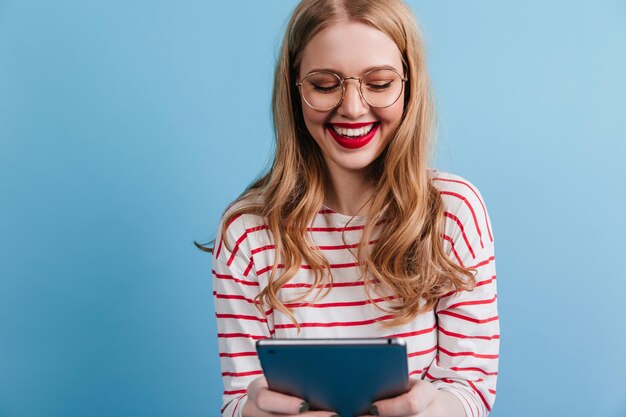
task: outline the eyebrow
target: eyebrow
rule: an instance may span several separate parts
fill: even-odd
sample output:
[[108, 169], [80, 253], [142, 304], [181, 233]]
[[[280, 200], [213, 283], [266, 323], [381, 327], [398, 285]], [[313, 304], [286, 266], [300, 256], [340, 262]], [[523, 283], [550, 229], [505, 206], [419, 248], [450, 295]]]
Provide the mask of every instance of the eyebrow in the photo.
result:
[[[404, 72], [392, 66], [388, 65], [382, 65], [380, 66], [374, 66], [366, 68], [362, 73], [363, 74], [373, 70], [384, 69], [388, 69], [393, 70], [399, 73], [400, 73]], [[340, 76], [344, 78], [345, 74], [335, 69], [329, 68], [314, 68], [305, 74], [309, 74], [314, 72], [327, 71], [335, 73]]]

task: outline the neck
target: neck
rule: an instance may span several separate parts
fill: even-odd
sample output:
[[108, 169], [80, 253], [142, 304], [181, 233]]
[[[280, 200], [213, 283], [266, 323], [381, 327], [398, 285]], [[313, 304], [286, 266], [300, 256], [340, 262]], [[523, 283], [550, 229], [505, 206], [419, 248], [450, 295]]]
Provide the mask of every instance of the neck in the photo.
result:
[[368, 201], [374, 191], [375, 185], [368, 177], [364, 171], [342, 171], [341, 173], [335, 172], [329, 172], [328, 180], [326, 186], [325, 205], [334, 211], [345, 215], [356, 216], [366, 215], [368, 208]]

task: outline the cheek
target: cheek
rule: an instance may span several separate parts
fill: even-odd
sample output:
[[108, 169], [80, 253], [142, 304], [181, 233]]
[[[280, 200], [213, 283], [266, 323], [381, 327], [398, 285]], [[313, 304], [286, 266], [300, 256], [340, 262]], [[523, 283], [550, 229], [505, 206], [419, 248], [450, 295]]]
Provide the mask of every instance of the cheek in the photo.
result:
[[391, 128], [395, 128], [401, 123], [404, 106], [403, 102], [399, 101], [390, 107], [383, 109], [378, 110], [377, 114], [380, 120]]
[[314, 136], [314, 138], [319, 139], [315, 136], [318, 136], [322, 132], [327, 121], [327, 115], [324, 113], [315, 111], [309, 108], [308, 109], [304, 108], [303, 111], [303, 118], [305, 122], [307, 128], [310, 134]]
[[323, 140], [326, 127], [325, 127], [327, 120], [327, 115], [324, 113], [315, 111], [311, 109], [305, 109], [302, 114], [306, 127], [310, 134], [320, 147], [324, 146], [323, 145]]

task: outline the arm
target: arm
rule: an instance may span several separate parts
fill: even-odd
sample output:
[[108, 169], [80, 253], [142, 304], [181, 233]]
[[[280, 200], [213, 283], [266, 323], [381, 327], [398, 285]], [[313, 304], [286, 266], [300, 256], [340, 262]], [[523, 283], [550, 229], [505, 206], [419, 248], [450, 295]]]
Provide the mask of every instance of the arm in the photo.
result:
[[226, 243], [221, 240], [221, 227], [218, 228], [213, 262], [213, 293], [217, 322], [219, 354], [224, 386], [222, 416], [241, 417], [247, 400], [246, 392], [248, 385], [262, 374], [261, 368], [256, 355], [255, 343], [258, 339], [272, 337], [266, 314], [262, 314], [255, 306], [254, 299], [260, 288], [253, 269], [245, 273], [251, 259], [251, 252], [247, 236], [246, 227], [243, 216], [236, 219], [227, 226]]
[[272, 310], [268, 308], [258, 311], [254, 299], [261, 290], [255, 271], [252, 259], [252, 250], [256, 244], [250, 236], [257, 225], [246, 225], [242, 216], [229, 224], [226, 235], [228, 245], [221, 241], [221, 232], [218, 228], [213, 264], [213, 292], [217, 322], [219, 351], [224, 387], [222, 417], [274, 417], [299, 414], [303, 417], [329, 417], [333, 412], [307, 412], [308, 404], [301, 399], [281, 394], [270, 390], [263, 375], [256, 351], [255, 341], [264, 338], [269, 338], [274, 334]]
[[489, 218], [480, 194], [470, 183], [457, 176], [446, 176], [439, 179], [437, 186], [444, 201], [446, 222], [443, 235], [444, 245], [452, 259], [464, 267], [475, 270], [476, 287], [471, 291], [452, 292], [441, 297], [434, 311], [437, 320], [438, 346], [437, 356], [429, 368], [424, 381], [414, 380], [408, 393], [396, 398], [375, 402], [379, 416], [459, 417], [485, 417], [490, 411], [495, 399], [499, 346], [499, 323], [498, 319], [494, 245]]
[[467, 417], [484, 417], [490, 412], [495, 399], [499, 352], [499, 320], [497, 308], [497, 295], [494, 245], [490, 222], [482, 197], [472, 184], [458, 177], [442, 181], [440, 190], [446, 207], [446, 224], [444, 234], [444, 245], [448, 248], [451, 258], [464, 267], [475, 270], [476, 287], [472, 290], [446, 295], [441, 298], [435, 310], [438, 328], [438, 353], [426, 376], [438, 389], [451, 393], [460, 401]]
[[495, 399], [499, 352], [499, 322], [497, 308], [497, 298], [494, 250], [482, 252], [477, 262], [476, 287], [473, 291], [464, 291], [457, 294], [443, 297], [436, 307], [439, 347], [437, 356], [426, 375], [437, 388], [453, 393], [460, 401], [467, 417], [486, 416], [491, 410]]
[[495, 268], [492, 260], [482, 265], [476, 275], [477, 287], [473, 290], [447, 295], [440, 300], [436, 308], [438, 327], [438, 355], [426, 374], [426, 380], [412, 380], [410, 392], [395, 398], [376, 402], [372, 414], [382, 416], [453, 417], [484, 417], [488, 415], [495, 399], [498, 361], [499, 329], [497, 312], [495, 280]]

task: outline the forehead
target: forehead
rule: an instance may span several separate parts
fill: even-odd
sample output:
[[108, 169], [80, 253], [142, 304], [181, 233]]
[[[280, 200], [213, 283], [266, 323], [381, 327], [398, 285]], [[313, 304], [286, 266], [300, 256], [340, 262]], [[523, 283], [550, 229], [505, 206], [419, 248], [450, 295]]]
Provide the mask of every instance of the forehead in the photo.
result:
[[343, 76], [349, 76], [358, 75], [373, 67], [382, 66], [390, 66], [402, 73], [402, 59], [400, 51], [393, 40], [384, 33], [373, 27], [361, 22], [353, 21], [346, 21], [333, 24], [316, 34], [305, 47], [301, 55], [300, 72], [301, 76], [318, 69], [331, 69]]

